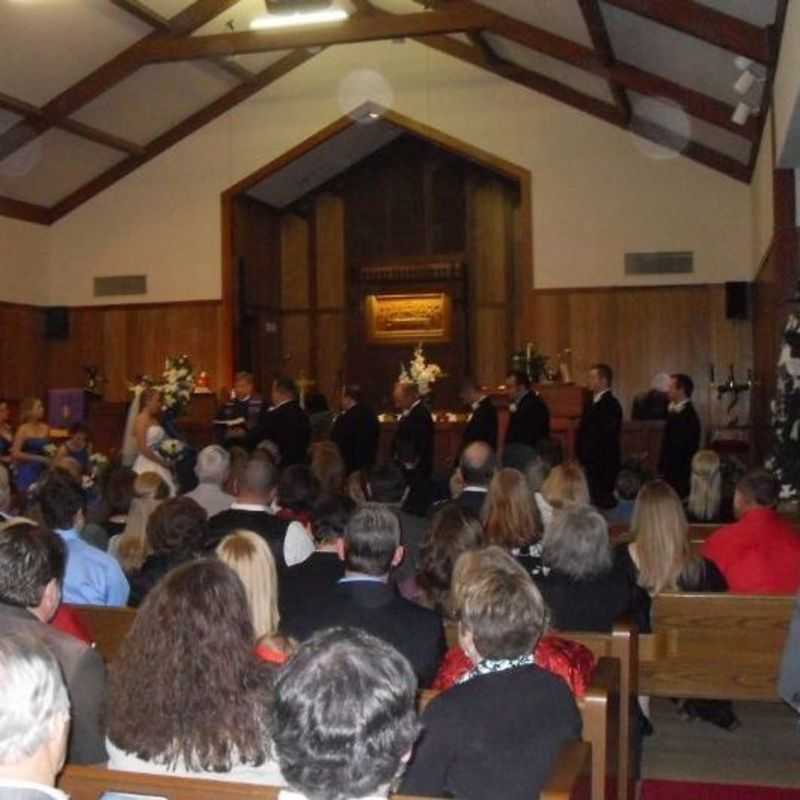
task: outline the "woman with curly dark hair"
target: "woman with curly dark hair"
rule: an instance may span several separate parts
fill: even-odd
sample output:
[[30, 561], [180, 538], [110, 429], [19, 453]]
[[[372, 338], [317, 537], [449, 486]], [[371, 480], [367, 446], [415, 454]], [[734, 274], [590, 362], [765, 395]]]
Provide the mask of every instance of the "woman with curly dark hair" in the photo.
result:
[[454, 501], [440, 506], [433, 517], [430, 530], [420, 551], [419, 564], [416, 579], [416, 595], [409, 597], [421, 605], [434, 609], [446, 618], [454, 618], [450, 602], [452, 573], [456, 561], [463, 552], [482, 548], [484, 544], [483, 526], [478, 516]]
[[148, 555], [139, 570], [129, 575], [130, 591], [129, 606], [136, 607], [141, 604], [147, 594], [161, 578], [173, 569], [200, 556], [208, 534], [208, 519], [205, 510], [189, 497], [178, 497], [163, 502], [152, 511], [146, 523], [146, 534]]
[[255, 637], [244, 587], [233, 571], [220, 561], [204, 559], [177, 568], [156, 586], [143, 604], [130, 631], [110, 669], [107, 717], [107, 746], [110, 768], [142, 772], [171, 774], [270, 784], [283, 784], [279, 770], [271, 756], [269, 699], [272, 689], [272, 668], [258, 659], [252, 646]]

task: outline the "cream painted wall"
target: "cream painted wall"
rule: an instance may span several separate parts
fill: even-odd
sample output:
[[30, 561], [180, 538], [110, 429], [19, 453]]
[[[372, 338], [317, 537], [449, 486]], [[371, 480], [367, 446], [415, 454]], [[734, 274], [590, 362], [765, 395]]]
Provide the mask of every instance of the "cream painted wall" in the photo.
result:
[[625, 251], [694, 250], [696, 271], [692, 276], [670, 276], [669, 284], [747, 280], [752, 274], [751, 188], [683, 158], [659, 161], [643, 154], [635, 136], [410, 41], [402, 45], [372, 44], [332, 48], [181, 143], [55, 224], [50, 230], [49, 302], [68, 305], [91, 304], [94, 275], [147, 273], [151, 289], [143, 302], [216, 298], [220, 297], [220, 192], [366, 100], [384, 98], [347, 90], [360, 70], [371, 69], [383, 75], [393, 97], [391, 107], [405, 115], [529, 169], [533, 176], [534, 285], [541, 288], [663, 283], [655, 278], [625, 279], [623, 263]]
[[[776, 135], [777, 151], [779, 155], [784, 152], [791, 127], [798, 124], [800, 97], [800, 4], [795, 0], [788, 5], [779, 62], [773, 90], [773, 103], [776, 125]], [[796, 130], [790, 132], [794, 138], [800, 136], [800, 132]]]
[[771, 127], [774, 121], [771, 112], [766, 123], [756, 166], [751, 184], [751, 195], [753, 230], [753, 244], [752, 277], [756, 276], [773, 238], [774, 228], [774, 206], [773, 183], [774, 159]]
[[46, 227], [3, 217], [0, 217], [0, 293], [0, 301], [5, 302], [28, 304], [46, 304], [47, 286], [48, 273], [47, 254], [49, 231]]

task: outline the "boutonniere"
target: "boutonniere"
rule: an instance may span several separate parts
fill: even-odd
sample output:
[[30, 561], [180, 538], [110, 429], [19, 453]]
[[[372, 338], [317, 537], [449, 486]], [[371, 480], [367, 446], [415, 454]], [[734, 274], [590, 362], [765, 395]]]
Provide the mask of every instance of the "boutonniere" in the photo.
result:
[[516, 403], [511, 403], [509, 407], [510, 413], [516, 413], [517, 409], [518, 408]]

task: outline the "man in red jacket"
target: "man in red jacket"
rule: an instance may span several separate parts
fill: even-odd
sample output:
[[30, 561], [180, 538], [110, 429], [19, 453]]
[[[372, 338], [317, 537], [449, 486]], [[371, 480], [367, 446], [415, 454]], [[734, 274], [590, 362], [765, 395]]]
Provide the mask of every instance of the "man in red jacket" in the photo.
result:
[[796, 593], [800, 587], [800, 533], [791, 523], [779, 516], [775, 509], [779, 496], [779, 484], [775, 477], [765, 469], [755, 469], [744, 476], [737, 485], [734, 501], [734, 508], [738, 521], [716, 531], [703, 546], [702, 555], [713, 561], [725, 576], [730, 591], [735, 593], [787, 595]]

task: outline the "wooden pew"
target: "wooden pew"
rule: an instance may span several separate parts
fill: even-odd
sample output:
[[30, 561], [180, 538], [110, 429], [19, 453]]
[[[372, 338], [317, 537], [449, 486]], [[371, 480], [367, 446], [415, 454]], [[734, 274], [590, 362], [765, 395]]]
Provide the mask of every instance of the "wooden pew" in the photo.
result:
[[[619, 758], [620, 674], [619, 664], [615, 658], [600, 658], [597, 663], [591, 682], [584, 697], [576, 700], [583, 722], [583, 741], [591, 746], [591, 773], [592, 777], [591, 800], [609, 800], [608, 786], [617, 786]], [[436, 690], [424, 690], [419, 693], [419, 711], [423, 711], [430, 701], [441, 693]]]
[[653, 634], [639, 636], [639, 686], [642, 694], [661, 697], [718, 699], [780, 702], [776, 687], [781, 655], [787, 634], [795, 598], [791, 596], [759, 596], [727, 594], [669, 593], [655, 597], [652, 610]]
[[76, 612], [80, 620], [91, 633], [96, 647], [107, 664], [113, 660], [136, 616], [136, 609], [80, 605], [70, 605], [71, 609]]
[[[75, 800], [98, 800], [106, 792], [160, 797], [169, 800], [277, 800], [281, 789], [276, 787], [211, 780], [109, 770], [104, 766], [89, 766], [67, 765], [61, 775], [56, 786]], [[591, 766], [591, 747], [576, 741], [564, 747], [545, 789], [539, 796], [541, 800], [586, 800]], [[414, 800], [407, 796], [393, 795], [393, 800]]]

